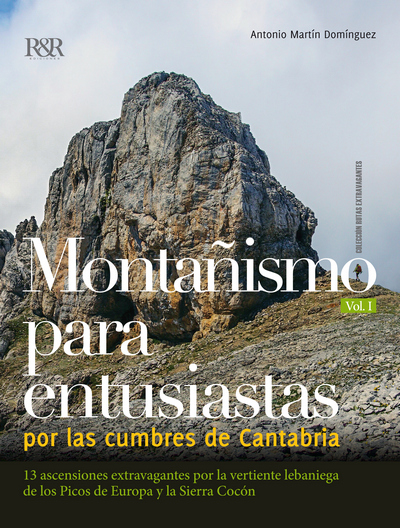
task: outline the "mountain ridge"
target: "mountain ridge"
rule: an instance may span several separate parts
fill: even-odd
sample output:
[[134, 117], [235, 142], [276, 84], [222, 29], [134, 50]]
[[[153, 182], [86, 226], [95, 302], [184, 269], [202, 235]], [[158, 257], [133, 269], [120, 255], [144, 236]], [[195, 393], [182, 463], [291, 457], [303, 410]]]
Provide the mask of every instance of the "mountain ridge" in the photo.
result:
[[[163, 459], [201, 459], [399, 460], [398, 435], [400, 365], [398, 351], [399, 295], [376, 285], [364, 293], [365, 283], [350, 281], [354, 291], [330, 292], [330, 274], [318, 269], [317, 292], [306, 291], [307, 267], [300, 264], [295, 275], [295, 293], [245, 295], [246, 291], [228, 292], [233, 272], [226, 260], [217, 271], [215, 292], [160, 292], [160, 269], [153, 267], [155, 291], [120, 293], [117, 285], [105, 294], [63, 292], [68, 266], [60, 257], [67, 238], [78, 237], [78, 277], [89, 262], [97, 261], [93, 269], [93, 283], [101, 290], [107, 287], [110, 275], [102, 259], [145, 259], [154, 262], [160, 249], [166, 249], [171, 259], [260, 260], [264, 258], [319, 260], [310, 243], [317, 224], [314, 214], [271, 175], [268, 159], [238, 115], [226, 111], [201, 92], [195, 81], [184, 76], [159, 72], [142, 79], [125, 95], [120, 118], [86, 127], [71, 139], [63, 165], [52, 173], [43, 222], [39, 228], [34, 217], [19, 224], [15, 236], [3, 230], [0, 234], [0, 458], [4, 460]], [[85, 396], [79, 385], [94, 386], [94, 413], [102, 412], [97, 388], [104, 375], [117, 387], [124, 383], [132, 387], [129, 409], [141, 409], [145, 383], [157, 390], [165, 385], [194, 384], [203, 389], [206, 383], [259, 385], [269, 375], [283, 383], [336, 384], [340, 413], [332, 419], [267, 420], [265, 416], [189, 420], [108, 418], [85, 419]], [[211, 425], [235, 435], [248, 425], [262, 432], [307, 428], [336, 430], [342, 439], [340, 449], [245, 449], [236, 444], [227, 449], [211, 451], [200, 445], [193, 449], [110, 450], [102, 442], [107, 431], [149, 431], [156, 426], [161, 432], [193, 432], [200, 439]], [[38, 377], [28, 376], [28, 322], [50, 321], [59, 327], [66, 342], [66, 324], [79, 319], [95, 327], [95, 322], [128, 321], [134, 318], [146, 324], [149, 330], [148, 349], [151, 357], [121, 355], [117, 333], [110, 332], [108, 356], [87, 356], [74, 348], [74, 357], [59, 351], [51, 355], [35, 357]], [[99, 440], [95, 449], [77, 449], [60, 442], [59, 449], [43, 448], [23, 449], [23, 434], [44, 429], [65, 436], [66, 427], [78, 425], [91, 428]], [[36, 401], [36, 412], [49, 418], [38, 419], [27, 413], [24, 400], [27, 391], [36, 384], [79, 386], [68, 399], [72, 418], [58, 419], [60, 396]], [[43, 271], [37, 269], [31, 294], [31, 246], [28, 237], [41, 239], [53, 270], [61, 263], [53, 290], [45, 289]], [[341, 297], [377, 297], [378, 314], [360, 315], [340, 313]], [[43, 353], [51, 351], [53, 340], [50, 325], [40, 325], [36, 343]], [[179, 271], [173, 263], [168, 270], [170, 286], [181, 272], [189, 276], [188, 266]], [[110, 393], [109, 412], [117, 414], [120, 405], [115, 388]], [[129, 277], [135, 285], [144, 282], [143, 270], [131, 268]], [[211, 246], [217, 240], [235, 244], [232, 249]], [[247, 274], [241, 269], [238, 280], [244, 289]], [[287, 402], [284, 394], [278, 394], [274, 406]], [[96, 351], [96, 331], [91, 336]], [[198, 371], [188, 369], [195, 362]], [[256, 271], [254, 280], [263, 280]]]

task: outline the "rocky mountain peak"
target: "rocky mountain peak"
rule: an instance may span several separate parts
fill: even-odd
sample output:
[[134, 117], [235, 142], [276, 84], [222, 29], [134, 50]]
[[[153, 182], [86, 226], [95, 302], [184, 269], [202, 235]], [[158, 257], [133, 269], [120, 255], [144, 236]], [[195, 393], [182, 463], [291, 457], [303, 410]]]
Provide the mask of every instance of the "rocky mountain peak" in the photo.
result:
[[[242, 145], [265, 165], [265, 169], [269, 174], [269, 164], [265, 153], [258, 148], [252, 135], [249, 126], [241, 122], [240, 113], [229, 112], [216, 105], [209, 95], [203, 94], [195, 81], [185, 76], [172, 73], [159, 72], [144, 78], [125, 94], [121, 115], [121, 123], [122, 127], [130, 122], [139, 113], [151, 115], [156, 107], [164, 106], [163, 114], [167, 117], [176, 116], [172, 123], [160, 123], [164, 131], [171, 129], [171, 125], [179, 129], [179, 136], [168, 136], [176, 140], [171, 144], [180, 150], [191, 132], [202, 130], [204, 136], [202, 140], [206, 141], [209, 133], [218, 134], [220, 140], [225, 139]], [[157, 112], [153, 115], [154, 120], [161, 117], [161, 113]]]
[[[37, 272], [31, 303], [34, 312], [54, 321], [62, 328], [71, 320], [140, 320], [146, 323], [151, 335], [163, 339], [190, 339], [229, 327], [264, 303], [268, 295], [228, 292], [232, 274], [230, 261], [223, 261], [216, 271], [215, 292], [167, 293], [159, 290], [160, 270], [156, 263], [161, 248], [167, 250], [169, 259], [253, 259], [256, 263], [270, 256], [276, 259], [309, 257], [316, 261], [317, 255], [310, 244], [317, 223], [313, 213], [271, 175], [267, 156], [256, 144], [248, 125], [242, 123], [239, 114], [229, 112], [214, 103], [210, 96], [203, 94], [193, 80], [181, 75], [159, 72], [144, 78], [125, 94], [120, 118], [109, 122], [100, 122], [82, 130], [72, 138], [62, 167], [51, 175], [43, 222], [38, 232], [51, 265], [55, 271], [67, 238], [78, 237], [78, 277], [90, 260], [147, 259], [153, 263], [154, 292], [143, 292], [144, 266], [130, 266], [129, 277], [132, 291], [125, 293], [118, 292], [120, 284], [107, 293], [99, 295], [89, 290], [73, 295], [63, 292], [66, 279], [67, 266], [62, 264], [52, 291], [45, 289], [43, 272]], [[93, 271], [97, 285], [107, 284], [110, 270], [100, 260]], [[17, 228], [16, 243], [20, 243], [22, 231], [35, 232], [36, 225], [32, 220]], [[170, 282], [190, 269], [176, 270], [176, 263], [171, 261], [168, 270]], [[234, 244], [230, 250], [211, 246], [218, 240]], [[245, 271], [241, 268], [239, 279], [244, 290]], [[245, 242], [249, 236], [255, 240], [250, 248]], [[304, 275], [299, 267], [297, 279], [303, 281]], [[7, 258], [2, 274], [7, 276]]]
[[29, 220], [25, 219], [24, 221], [20, 222], [16, 228], [16, 232], [15, 239], [21, 243], [24, 237], [32, 237], [36, 236], [36, 233], [38, 229], [38, 225], [37, 224], [36, 219], [33, 215]]

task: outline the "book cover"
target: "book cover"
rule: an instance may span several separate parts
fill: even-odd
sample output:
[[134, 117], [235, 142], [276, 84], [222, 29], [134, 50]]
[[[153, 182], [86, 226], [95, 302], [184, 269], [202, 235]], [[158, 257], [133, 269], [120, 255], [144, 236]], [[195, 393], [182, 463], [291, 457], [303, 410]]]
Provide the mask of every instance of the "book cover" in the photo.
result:
[[1, 1], [0, 18], [1, 59], [0, 328], [0, 466], [9, 498], [26, 505], [73, 504], [77, 501], [103, 505], [132, 504], [141, 509], [222, 504], [230, 508], [263, 508], [266, 496], [282, 501], [289, 493], [299, 505], [310, 492], [322, 500], [328, 492], [333, 499], [356, 488], [362, 496], [372, 478], [383, 483], [378, 493], [389, 494], [388, 481], [399, 461], [399, 303], [397, 171], [398, 4], [391, 2], [276, 2], [272, 1], [130, 2]]

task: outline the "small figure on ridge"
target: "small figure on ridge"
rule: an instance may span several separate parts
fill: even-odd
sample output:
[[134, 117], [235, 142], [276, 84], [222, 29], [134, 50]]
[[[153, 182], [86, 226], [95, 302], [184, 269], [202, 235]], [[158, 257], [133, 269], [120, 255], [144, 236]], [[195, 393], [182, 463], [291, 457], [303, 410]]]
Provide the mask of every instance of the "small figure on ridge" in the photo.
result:
[[362, 269], [360, 265], [361, 264], [357, 264], [354, 270], [354, 273], [356, 273], [356, 281], [360, 281], [359, 276], [360, 273], [362, 273]]

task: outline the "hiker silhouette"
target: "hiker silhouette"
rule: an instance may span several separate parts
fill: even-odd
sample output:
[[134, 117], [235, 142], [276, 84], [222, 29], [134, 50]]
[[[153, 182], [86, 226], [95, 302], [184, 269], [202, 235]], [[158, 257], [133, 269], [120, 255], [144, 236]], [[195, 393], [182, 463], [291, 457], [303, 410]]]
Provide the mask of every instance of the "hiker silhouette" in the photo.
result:
[[358, 264], [357, 264], [354, 270], [354, 273], [356, 273], [356, 281], [360, 281], [359, 276], [360, 273], [362, 273], [362, 269], [360, 265]]

